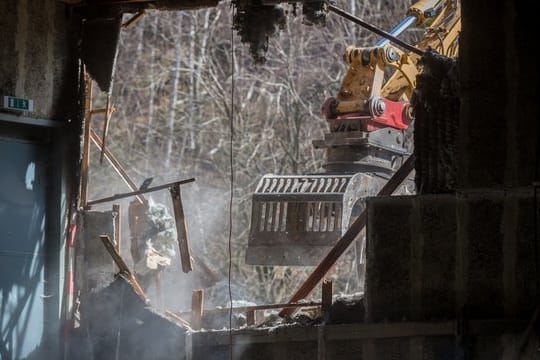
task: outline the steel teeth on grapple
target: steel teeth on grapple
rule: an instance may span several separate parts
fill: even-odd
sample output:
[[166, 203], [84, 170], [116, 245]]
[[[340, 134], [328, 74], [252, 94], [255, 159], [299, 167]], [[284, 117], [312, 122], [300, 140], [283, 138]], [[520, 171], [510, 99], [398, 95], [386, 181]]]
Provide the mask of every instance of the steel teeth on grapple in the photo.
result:
[[365, 191], [359, 191], [360, 187], [369, 190], [370, 176], [365, 174], [356, 174], [352, 175], [330, 175], [286, 176], [266, 175], [261, 179], [253, 196], [251, 226], [246, 262], [255, 265], [300, 265], [305, 266], [316, 265], [337, 241], [348, 226], [352, 210], [358, 199]]

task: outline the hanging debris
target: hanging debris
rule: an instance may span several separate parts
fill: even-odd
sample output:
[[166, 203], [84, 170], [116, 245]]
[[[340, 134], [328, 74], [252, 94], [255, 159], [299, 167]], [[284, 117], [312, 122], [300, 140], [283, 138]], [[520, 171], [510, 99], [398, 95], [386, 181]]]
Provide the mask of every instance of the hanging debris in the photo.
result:
[[415, 134], [414, 138], [416, 159], [416, 186], [419, 193], [446, 193], [455, 191], [457, 174], [457, 135], [460, 105], [458, 67], [456, 60], [440, 55], [433, 51], [427, 51], [421, 60], [423, 67], [423, 72], [417, 76], [417, 86], [412, 99], [412, 103], [415, 115]]
[[285, 11], [281, 6], [273, 5], [249, 5], [245, 6], [237, 5], [236, 12], [234, 18], [233, 29], [237, 31], [241, 38], [242, 43], [248, 43], [250, 47], [250, 53], [256, 65], [266, 63], [266, 52], [268, 48], [268, 41], [270, 37], [276, 35], [279, 31], [284, 29], [286, 25], [286, 20]]
[[326, 1], [305, 1], [302, 6], [303, 20], [304, 25], [311, 25], [326, 26], [326, 23], [328, 11], [328, 5]]

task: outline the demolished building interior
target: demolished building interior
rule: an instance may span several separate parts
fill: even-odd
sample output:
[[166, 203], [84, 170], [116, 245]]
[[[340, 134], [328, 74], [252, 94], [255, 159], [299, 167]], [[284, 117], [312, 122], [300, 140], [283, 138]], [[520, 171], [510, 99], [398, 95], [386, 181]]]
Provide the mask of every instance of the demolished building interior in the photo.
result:
[[[108, 145], [107, 130], [116, 113], [111, 97], [120, 35], [149, 13], [186, 12], [222, 5], [218, 0], [1, 0], [0, 5], [3, 45], [0, 49], [0, 166], [0, 334], [0, 359], [533, 359], [540, 355], [540, 223], [537, 194], [540, 183], [540, 146], [538, 66], [534, 50], [536, 17], [530, 1], [498, 0], [420, 0], [421, 13], [408, 12], [404, 21], [388, 33], [377, 33], [383, 39], [374, 47], [346, 49], [345, 61], [350, 67], [337, 97], [323, 104], [323, 114], [331, 131], [313, 144], [326, 152], [325, 172], [309, 175], [266, 175], [255, 189], [246, 264], [270, 266], [305, 266], [305, 275], [280, 303], [234, 303], [229, 280], [219, 291], [226, 300], [221, 306], [209, 303], [204, 289], [219, 283], [213, 261], [189, 242], [187, 195], [203, 173], [154, 183], [151, 173], [134, 177]], [[234, 19], [230, 25], [245, 47], [254, 67], [265, 62], [269, 36], [286, 28], [285, 6], [301, 7], [305, 23], [322, 27], [329, 17], [340, 16], [369, 29], [371, 18], [360, 19], [327, 1], [235, 1], [225, 7]], [[355, 245], [361, 247], [361, 293], [337, 297], [329, 274], [342, 254]], [[123, 190], [96, 199], [89, 196], [91, 153], [123, 183]], [[184, 287], [181, 308], [172, 309], [160, 295], [160, 269], [177, 266], [179, 283], [190, 273], [190, 288]], [[427, 20], [444, 23], [446, 32], [431, 31], [434, 40], [409, 43], [396, 37], [409, 25]], [[365, 74], [372, 82], [365, 88], [353, 82], [366, 64], [374, 64]], [[385, 85], [382, 63], [399, 68]], [[158, 192], [171, 205], [169, 209], [150, 197]], [[227, 204], [218, 213], [235, 221]], [[163, 241], [148, 243], [149, 233]], [[370, 113], [356, 118], [359, 107]], [[361, 160], [347, 157], [351, 148]], [[294, 183], [305, 192], [294, 194]], [[395, 79], [400, 91], [389, 85]], [[234, 68], [227, 79], [234, 82]]]

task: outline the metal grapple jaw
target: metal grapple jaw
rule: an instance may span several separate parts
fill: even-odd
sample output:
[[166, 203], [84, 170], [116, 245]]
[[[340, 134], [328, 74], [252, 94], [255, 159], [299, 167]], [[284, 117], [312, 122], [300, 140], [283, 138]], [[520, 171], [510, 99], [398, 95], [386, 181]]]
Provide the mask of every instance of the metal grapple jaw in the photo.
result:
[[289, 176], [266, 175], [261, 179], [253, 196], [252, 205], [251, 227], [246, 258], [246, 263], [254, 265], [316, 266], [347, 229], [350, 223], [359, 213], [363, 205], [362, 200], [377, 191], [384, 179], [364, 173], [345, 175], [325, 175]]

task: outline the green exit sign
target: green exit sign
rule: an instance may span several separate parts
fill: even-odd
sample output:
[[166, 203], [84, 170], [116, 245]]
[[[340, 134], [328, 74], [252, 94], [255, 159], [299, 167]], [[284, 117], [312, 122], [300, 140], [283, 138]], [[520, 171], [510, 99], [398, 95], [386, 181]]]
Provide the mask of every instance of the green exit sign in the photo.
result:
[[4, 96], [3, 99], [3, 108], [6, 109], [14, 110], [27, 111], [33, 111], [33, 100], [21, 98], [19, 98], [11, 96]]

